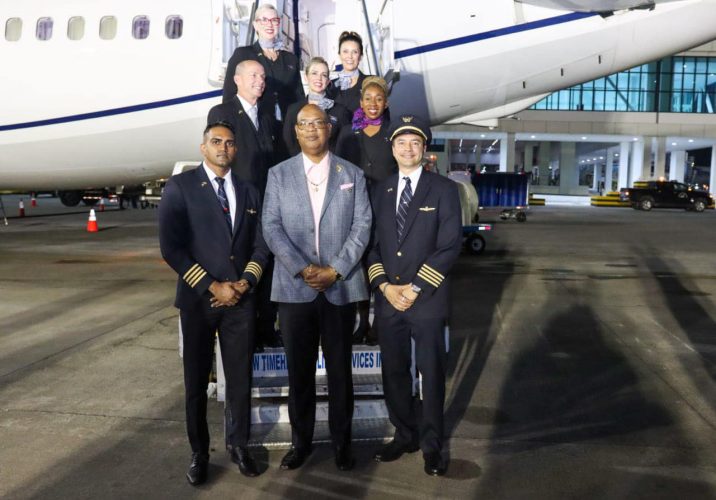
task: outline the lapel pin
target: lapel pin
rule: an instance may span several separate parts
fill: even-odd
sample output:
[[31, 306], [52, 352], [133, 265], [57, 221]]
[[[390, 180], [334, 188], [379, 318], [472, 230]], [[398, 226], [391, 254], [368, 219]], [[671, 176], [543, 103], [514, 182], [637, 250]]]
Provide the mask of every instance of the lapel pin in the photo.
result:
[[336, 171], [340, 173], [342, 171], [343, 167], [339, 164], [337, 164], [336, 167]]
[[203, 181], [205, 182], [201, 182], [201, 187], [205, 187], [207, 184], [207, 182]]
[[252, 215], [256, 214], [257, 213], [256, 210], [250, 208], [246, 210], [248, 211], [247, 212]]
[[388, 187], [387, 192], [392, 192], [393, 190], [393, 188], [389, 188]]

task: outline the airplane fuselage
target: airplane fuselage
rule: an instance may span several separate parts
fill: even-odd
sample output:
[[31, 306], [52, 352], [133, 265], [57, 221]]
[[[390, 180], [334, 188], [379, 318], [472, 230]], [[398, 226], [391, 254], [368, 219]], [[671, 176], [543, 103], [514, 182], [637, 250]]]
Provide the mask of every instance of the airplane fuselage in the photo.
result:
[[[221, 57], [223, 0], [178, 0], [171, 2], [92, 2], [88, 0], [12, 2], [1, 0], [3, 25], [11, 18], [23, 19], [22, 37], [16, 41], [0, 38], [0, 54], [5, 72], [0, 85], [0, 189], [68, 189], [138, 183], [168, 175], [175, 161], [200, 159], [198, 146], [208, 109], [220, 101], [220, 85], [214, 74]], [[658, 4], [654, 10], [623, 11], [607, 17], [591, 13], [574, 13], [505, 0], [455, 0], [445, 7], [426, 2], [392, 0], [391, 31], [394, 64], [402, 74], [389, 99], [394, 115], [407, 110], [428, 115], [432, 123], [452, 121], [476, 122], [517, 112], [553, 91], [663, 57], [716, 38], [716, 0], [685, 0]], [[147, 39], [136, 39], [132, 33], [133, 19], [141, 14], [152, 20]], [[36, 21], [43, 16], [54, 19], [54, 35], [48, 40], [37, 40]], [[165, 20], [170, 16], [182, 16], [183, 36], [172, 40], [165, 35]], [[70, 40], [66, 34], [69, 18], [82, 16], [86, 31], [80, 40]], [[101, 39], [98, 26], [107, 15], [117, 18], [116, 36], [110, 40]], [[321, 54], [334, 61], [335, 54]], [[679, 24], [689, 29], [674, 30]]]

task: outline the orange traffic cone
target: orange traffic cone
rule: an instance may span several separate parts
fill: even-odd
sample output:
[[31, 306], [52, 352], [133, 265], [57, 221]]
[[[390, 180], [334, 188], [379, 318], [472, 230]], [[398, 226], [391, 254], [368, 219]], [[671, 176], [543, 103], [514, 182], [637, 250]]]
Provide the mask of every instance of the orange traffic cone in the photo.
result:
[[98, 225], [96, 216], [94, 208], [90, 210], [88, 221], [87, 224], [87, 232], [98, 232]]
[[102, 197], [99, 202], [99, 210], [100, 212], [104, 212], [105, 210], [105, 205], [104, 198]]
[[18, 216], [21, 217], [25, 217], [25, 210], [24, 203], [23, 199], [20, 199], [19, 204], [19, 212]]
[[32, 193], [31, 200], [31, 207], [37, 207], [37, 202], [36, 197], [34, 193]]

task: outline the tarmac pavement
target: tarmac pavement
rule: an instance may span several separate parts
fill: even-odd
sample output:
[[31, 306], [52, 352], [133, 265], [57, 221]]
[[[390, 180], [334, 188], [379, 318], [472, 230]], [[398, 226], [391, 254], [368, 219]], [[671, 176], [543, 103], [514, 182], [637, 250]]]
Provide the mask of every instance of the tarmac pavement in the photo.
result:
[[496, 220], [483, 256], [462, 256], [452, 274], [451, 348], [446, 410], [450, 465], [446, 478], [433, 478], [423, 474], [420, 452], [384, 465], [371, 461], [379, 442], [354, 443], [357, 466], [353, 472], [338, 472], [329, 446], [319, 445], [307, 463], [295, 472], [278, 470], [285, 449], [254, 449], [264, 473], [254, 480], [241, 476], [222, 448], [222, 406], [209, 402], [213, 447], [209, 483], [193, 489], [184, 478], [190, 455], [184, 428], [182, 369], [177, 353], [177, 311], [172, 306], [176, 278], [159, 254], [154, 210], [111, 210], [98, 214], [100, 233], [85, 233], [87, 208], [54, 215], [10, 219], [8, 226], [0, 226], [0, 498], [396, 498], [595, 499], [716, 498], [716, 214], [672, 210], [636, 211], [628, 208], [533, 207], [526, 223]]

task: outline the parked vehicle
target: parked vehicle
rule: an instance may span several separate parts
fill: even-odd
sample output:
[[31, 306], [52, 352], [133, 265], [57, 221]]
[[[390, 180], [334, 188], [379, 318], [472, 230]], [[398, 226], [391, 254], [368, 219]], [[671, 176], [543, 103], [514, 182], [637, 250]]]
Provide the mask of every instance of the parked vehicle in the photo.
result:
[[634, 183], [634, 187], [621, 189], [619, 198], [623, 201], [629, 201], [634, 209], [649, 211], [653, 208], [682, 208], [702, 213], [707, 208], [714, 208], [714, 199], [708, 191], [697, 189], [686, 184], [674, 181], [644, 181]]

